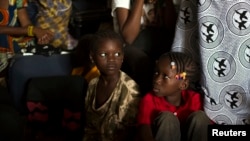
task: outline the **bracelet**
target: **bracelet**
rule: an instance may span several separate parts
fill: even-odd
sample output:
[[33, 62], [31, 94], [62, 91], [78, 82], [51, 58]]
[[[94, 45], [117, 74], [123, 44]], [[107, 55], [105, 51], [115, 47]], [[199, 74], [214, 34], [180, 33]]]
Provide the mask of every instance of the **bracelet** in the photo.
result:
[[34, 36], [33, 32], [34, 26], [28, 26], [27, 31], [27, 35], [30, 36]]

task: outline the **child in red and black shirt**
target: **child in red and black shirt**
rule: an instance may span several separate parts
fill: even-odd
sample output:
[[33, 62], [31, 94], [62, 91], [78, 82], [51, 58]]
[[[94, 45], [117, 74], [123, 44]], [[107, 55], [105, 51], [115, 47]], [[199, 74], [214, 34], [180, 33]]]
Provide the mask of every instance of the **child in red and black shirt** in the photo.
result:
[[212, 122], [208, 117], [203, 110], [203, 106], [202, 95], [198, 92], [194, 90], [195, 83], [199, 81], [199, 75], [200, 71], [198, 65], [189, 57], [183, 53], [173, 52], [169, 52], [162, 55], [157, 63], [154, 77], [153, 82], [153, 90], [147, 93], [141, 101], [139, 109], [138, 118], [139, 133], [138, 136], [140, 141], [181, 141], [203, 141], [207, 140], [207, 126]]

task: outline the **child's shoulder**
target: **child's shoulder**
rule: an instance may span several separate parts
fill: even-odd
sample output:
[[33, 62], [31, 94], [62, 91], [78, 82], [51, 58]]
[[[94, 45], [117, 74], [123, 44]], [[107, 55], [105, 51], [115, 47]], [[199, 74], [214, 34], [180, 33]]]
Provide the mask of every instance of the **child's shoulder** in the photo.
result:
[[122, 71], [120, 71], [121, 73], [121, 77], [120, 78], [122, 82], [123, 80], [123, 83], [128, 83], [132, 85], [139, 85], [135, 82], [136, 81], [129, 76], [129, 75]]
[[201, 96], [202, 94], [196, 91], [189, 89], [185, 90], [183, 90], [182, 93], [183, 96], [189, 96], [187, 97], [197, 96]]
[[139, 92], [139, 85], [134, 81], [136, 80], [133, 80], [130, 76], [125, 73], [126, 72], [121, 71], [121, 75], [120, 80], [122, 84], [123, 85], [127, 87], [128, 89], [129, 90], [137, 92]]
[[184, 100], [189, 101], [202, 101], [202, 94], [196, 91], [192, 90], [185, 90], [183, 91], [182, 92], [182, 96]]
[[162, 98], [157, 96], [151, 91], [147, 93], [143, 96], [142, 100], [143, 98], [143, 101], [152, 101], [159, 100]]
[[98, 80], [99, 80], [99, 76], [97, 76], [93, 78], [89, 81], [88, 85], [91, 86], [89, 85], [93, 85], [97, 84]]

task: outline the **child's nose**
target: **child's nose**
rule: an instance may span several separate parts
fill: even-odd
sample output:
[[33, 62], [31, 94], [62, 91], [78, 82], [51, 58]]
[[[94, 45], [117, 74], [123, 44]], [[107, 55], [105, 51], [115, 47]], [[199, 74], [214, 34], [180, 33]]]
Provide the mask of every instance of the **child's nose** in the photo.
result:
[[159, 75], [157, 76], [155, 76], [154, 82], [158, 84], [161, 82], [161, 76]]
[[114, 61], [115, 60], [115, 56], [111, 54], [109, 54], [107, 59], [109, 60], [107, 61]]

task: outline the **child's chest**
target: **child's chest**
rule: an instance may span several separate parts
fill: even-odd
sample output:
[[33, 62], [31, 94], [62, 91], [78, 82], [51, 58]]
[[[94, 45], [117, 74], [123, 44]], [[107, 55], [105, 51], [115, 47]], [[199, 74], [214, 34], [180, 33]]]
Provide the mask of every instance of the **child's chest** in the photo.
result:
[[116, 87], [116, 83], [111, 83], [107, 85], [106, 85], [99, 83], [98, 82], [96, 89], [96, 103], [95, 101], [96, 105], [96, 109], [97, 108], [103, 105], [110, 97], [114, 91]]

